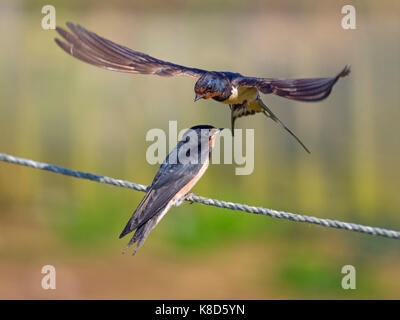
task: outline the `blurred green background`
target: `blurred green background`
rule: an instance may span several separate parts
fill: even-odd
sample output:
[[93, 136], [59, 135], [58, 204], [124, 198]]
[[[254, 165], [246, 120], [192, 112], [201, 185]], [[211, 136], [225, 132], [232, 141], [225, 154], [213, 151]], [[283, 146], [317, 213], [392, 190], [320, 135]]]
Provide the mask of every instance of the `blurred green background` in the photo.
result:
[[[234, 165], [212, 165], [193, 191], [200, 195], [322, 217], [396, 229], [400, 229], [400, 172], [398, 168], [400, 160], [399, 124], [400, 118], [400, 5], [394, 1], [286, 1], [159, 1], [134, 1], [53, 1], [57, 11], [57, 25], [63, 26], [67, 20], [79, 23], [107, 38], [162, 59], [185, 65], [214, 70], [230, 70], [249, 75], [272, 77], [306, 77], [333, 76], [347, 64], [352, 66], [351, 76], [340, 80], [327, 100], [313, 105], [265, 95], [264, 100], [303, 140], [312, 152], [309, 156], [279, 126], [259, 115], [238, 120], [238, 128], [255, 128], [255, 170], [251, 176], [235, 176]], [[0, 298], [133, 298], [137, 299], [212, 298], [292, 299], [327, 298], [400, 298], [400, 242], [392, 240], [264, 217], [194, 204], [173, 208], [153, 232], [135, 257], [120, 254], [128, 239], [118, 240], [118, 235], [142, 197], [143, 193], [70, 178], [0, 162]], [[147, 163], [145, 133], [152, 128], [168, 129], [168, 120], [177, 120], [180, 129], [199, 124], [229, 127], [229, 109], [210, 101], [194, 102], [193, 79], [184, 77], [170, 78], [116, 73], [89, 66], [65, 54], [54, 43], [55, 31], [41, 29], [41, 8], [49, 1], [2, 1], [0, 5], [0, 151], [71, 168], [149, 184], [158, 168]], [[46, 291], [40, 287], [42, 265], [53, 264], [57, 271], [57, 289]], [[341, 7], [346, 4], [355, 5], [357, 12], [357, 30], [344, 30], [341, 26]], [[342, 266], [352, 264], [357, 269], [357, 290], [341, 290]]]

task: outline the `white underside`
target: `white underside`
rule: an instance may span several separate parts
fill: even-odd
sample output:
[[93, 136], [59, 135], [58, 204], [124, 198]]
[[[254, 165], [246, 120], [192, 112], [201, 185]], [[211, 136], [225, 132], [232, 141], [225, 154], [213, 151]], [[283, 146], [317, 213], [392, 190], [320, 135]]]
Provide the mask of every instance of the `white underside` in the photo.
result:
[[233, 86], [231, 95], [227, 100], [223, 101], [223, 103], [228, 104], [242, 104], [244, 101], [251, 102], [257, 99], [258, 95], [258, 91], [256, 88], [252, 87], [240, 87], [238, 88], [234, 87]]

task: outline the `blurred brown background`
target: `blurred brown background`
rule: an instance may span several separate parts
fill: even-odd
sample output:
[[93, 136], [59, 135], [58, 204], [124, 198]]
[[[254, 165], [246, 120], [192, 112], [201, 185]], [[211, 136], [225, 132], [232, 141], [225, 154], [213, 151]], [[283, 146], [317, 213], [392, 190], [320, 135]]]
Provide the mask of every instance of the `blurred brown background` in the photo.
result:
[[[289, 101], [278, 97], [264, 96], [265, 101], [305, 142], [312, 152], [309, 156], [277, 125], [261, 116], [238, 120], [238, 127], [255, 129], [256, 139], [255, 170], [251, 176], [234, 176], [234, 165], [212, 165], [193, 191], [201, 195], [288, 211], [396, 229], [400, 230], [399, 170], [400, 152], [399, 131], [400, 109], [400, 34], [399, 3], [394, 1], [289, 1], [282, 4], [275, 1], [174, 1], [103, 1], [55, 1], [57, 24], [63, 26], [67, 20], [79, 23], [101, 35], [132, 48], [175, 63], [207, 69], [236, 71], [244, 74], [271, 77], [306, 77], [333, 76], [347, 64], [352, 66], [351, 76], [340, 80], [327, 100], [313, 104]], [[128, 239], [118, 240], [118, 235], [144, 194], [4, 163], [0, 163], [0, 299], [23, 298], [133, 298], [138, 299], [239, 298], [272, 299], [281, 298], [400, 298], [400, 242], [393, 240], [274, 219], [194, 204], [174, 208], [152, 233], [136, 256], [120, 255]], [[43, 1], [3, 1], [0, 5], [0, 151], [71, 168], [149, 184], [158, 168], [146, 163], [145, 152], [150, 143], [145, 141], [145, 133], [152, 128], [168, 129], [168, 120], [178, 120], [179, 129], [202, 123], [229, 127], [229, 109], [210, 101], [194, 102], [193, 79], [183, 77], [171, 78], [116, 73], [89, 66], [66, 55], [54, 43], [55, 31], [41, 29]], [[53, 264], [57, 271], [57, 290], [44, 291], [40, 286], [42, 265]], [[357, 272], [357, 290], [341, 289], [341, 267], [348, 264], [355, 265]], [[343, 30], [341, 9], [344, 4], [353, 4], [357, 11], [357, 30]]]

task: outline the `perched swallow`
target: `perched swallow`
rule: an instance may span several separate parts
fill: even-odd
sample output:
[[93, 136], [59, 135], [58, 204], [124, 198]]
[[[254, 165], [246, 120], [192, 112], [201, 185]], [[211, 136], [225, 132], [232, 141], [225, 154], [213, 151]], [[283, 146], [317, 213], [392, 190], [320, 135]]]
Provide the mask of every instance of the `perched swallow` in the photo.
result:
[[184, 75], [193, 77], [198, 79], [194, 87], [195, 95], [195, 100], [212, 98], [217, 101], [229, 105], [231, 110], [231, 126], [233, 135], [234, 124], [237, 118], [254, 114], [260, 112], [281, 125], [300, 143], [307, 152], [309, 151], [296, 135], [280, 121], [276, 115], [264, 104], [260, 97], [260, 92], [264, 94], [275, 94], [290, 99], [309, 102], [324, 100], [330, 93], [333, 86], [340, 77], [344, 77], [349, 74], [350, 69], [347, 65], [337, 76], [329, 78], [283, 79], [250, 77], [244, 76], [238, 73], [210, 71], [182, 66], [154, 58], [148, 55], [117, 44], [85, 29], [84, 27], [67, 22], [70, 32], [59, 27], [55, 28], [65, 41], [55, 38], [56, 43], [69, 54], [87, 63], [110, 70], [130, 73], [145, 74], [153, 74], [161, 76], [169, 76]]
[[133, 253], [134, 255], [143, 243], [144, 243], [150, 232], [159, 222], [170, 209], [173, 205], [179, 205], [183, 202], [190, 191], [206, 171], [210, 162], [211, 154], [217, 134], [222, 130], [208, 125], [198, 125], [186, 131], [182, 139], [167, 157], [160, 167], [149, 189], [130, 219], [119, 237], [121, 238], [136, 229], [136, 230], [126, 249], [127, 249], [135, 243], [138, 243]]

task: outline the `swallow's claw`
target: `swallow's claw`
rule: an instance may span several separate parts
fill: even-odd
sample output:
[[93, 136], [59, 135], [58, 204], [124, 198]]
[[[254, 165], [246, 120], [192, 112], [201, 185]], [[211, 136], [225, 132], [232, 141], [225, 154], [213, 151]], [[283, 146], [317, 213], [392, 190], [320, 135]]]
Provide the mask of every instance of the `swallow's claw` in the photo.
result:
[[174, 205], [176, 207], [180, 206], [183, 202], [185, 199], [183, 196], [182, 198], [176, 201]]
[[195, 194], [191, 192], [191, 193], [186, 194], [185, 199], [186, 200], [190, 202], [190, 204], [193, 204], [194, 202], [193, 198], [195, 195]]

